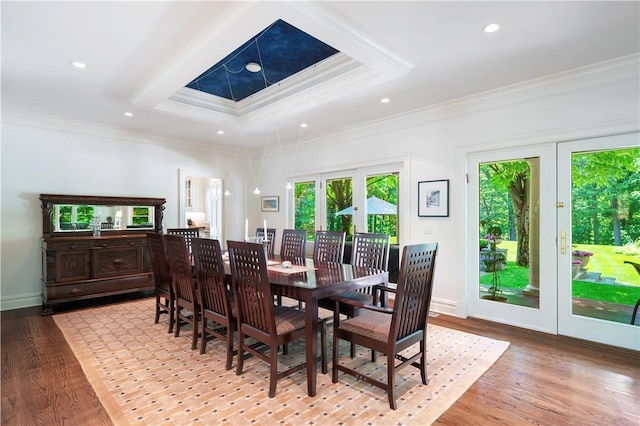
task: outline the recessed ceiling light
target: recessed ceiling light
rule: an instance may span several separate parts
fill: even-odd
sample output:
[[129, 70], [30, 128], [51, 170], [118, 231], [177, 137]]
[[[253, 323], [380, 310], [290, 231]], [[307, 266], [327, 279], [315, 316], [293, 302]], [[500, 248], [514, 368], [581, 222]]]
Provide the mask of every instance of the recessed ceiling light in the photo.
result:
[[77, 68], [82, 69], [86, 68], [86, 64], [82, 62], [77, 61], [73, 61], [72, 60], [71, 65]]
[[217, 134], [221, 135], [225, 133], [224, 132], [223, 130], [219, 130], [218, 129]]
[[306, 128], [309, 126], [305, 123], [301, 123], [300, 126], [302, 128]]
[[256, 73], [262, 70], [260, 64], [254, 62], [250, 62], [248, 63], [247, 63], [245, 68], [249, 71], [253, 73]]
[[382, 98], [380, 102], [383, 103], [389, 103], [390, 101], [390, 99], [388, 98]]
[[133, 113], [131, 112], [125, 112], [124, 115], [128, 117], [132, 117], [133, 115]]
[[490, 23], [484, 26], [483, 31], [487, 33], [491, 33], [496, 32], [500, 29], [500, 24], [496, 22], [492, 22], [494, 23]]

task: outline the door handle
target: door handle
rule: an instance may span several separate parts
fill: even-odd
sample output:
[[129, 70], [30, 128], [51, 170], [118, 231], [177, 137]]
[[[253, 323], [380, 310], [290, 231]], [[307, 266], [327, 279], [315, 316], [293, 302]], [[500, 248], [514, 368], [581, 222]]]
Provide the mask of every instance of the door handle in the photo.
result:
[[566, 248], [566, 232], [565, 230], [561, 230], [560, 237], [560, 248], [561, 254], [565, 255], [567, 251]]

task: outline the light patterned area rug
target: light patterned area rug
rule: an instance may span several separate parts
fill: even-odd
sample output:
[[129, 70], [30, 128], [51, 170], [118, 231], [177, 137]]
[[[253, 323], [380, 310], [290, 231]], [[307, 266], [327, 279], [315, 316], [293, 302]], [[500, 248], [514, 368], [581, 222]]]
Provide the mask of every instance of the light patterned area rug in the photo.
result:
[[[318, 374], [316, 397], [308, 397], [305, 371], [278, 380], [276, 398], [268, 398], [268, 364], [254, 358], [245, 361], [243, 375], [237, 376], [234, 369], [225, 371], [225, 346], [217, 340], [209, 341], [206, 354], [201, 355], [199, 350], [191, 350], [191, 329], [184, 326], [178, 339], [168, 332], [167, 315], [157, 324], [153, 324], [154, 314], [153, 298], [59, 314], [53, 317], [80, 363], [90, 383], [116, 425], [144, 424], [148, 425], [171, 424], [179, 425], [202, 424], [258, 425], [343, 424], [404, 424], [427, 425], [432, 423], [456, 401], [508, 348], [509, 343], [432, 325], [428, 328], [428, 385], [422, 385], [418, 369], [408, 367], [397, 374], [398, 408], [395, 412], [389, 408], [386, 392], [340, 372], [338, 384], [332, 383], [330, 361], [328, 375]], [[376, 364], [365, 362], [369, 354], [362, 349], [363, 360], [358, 360], [364, 374], [385, 375], [385, 357], [379, 356]], [[303, 341], [291, 345], [281, 367], [298, 364], [304, 358]], [[348, 344], [341, 341], [341, 354], [348, 359]]]

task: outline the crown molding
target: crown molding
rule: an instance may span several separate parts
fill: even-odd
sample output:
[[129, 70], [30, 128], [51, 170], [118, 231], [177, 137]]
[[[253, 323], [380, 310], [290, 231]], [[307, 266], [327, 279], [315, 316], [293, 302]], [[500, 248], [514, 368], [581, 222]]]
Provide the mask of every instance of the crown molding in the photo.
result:
[[142, 144], [162, 146], [174, 149], [178, 148], [209, 153], [216, 153], [231, 156], [235, 155], [236, 147], [208, 144], [204, 144], [198, 141], [171, 138], [160, 135], [136, 132], [114, 126], [110, 126], [47, 115], [28, 112], [12, 109], [2, 109], [1, 119], [3, 123], [7, 123], [56, 131], [108, 138], [122, 141]]
[[[630, 81], [640, 82], [640, 54], [635, 54], [524, 82], [456, 99], [439, 104], [425, 107], [333, 132], [302, 140], [298, 143], [307, 146], [322, 146], [347, 143], [376, 135], [392, 133], [434, 122], [480, 113], [515, 104], [531, 102], [537, 99], [561, 96], [568, 93], [605, 86], [619, 82]], [[621, 133], [636, 131], [639, 121], [620, 122], [587, 127], [592, 131], [608, 129], [612, 128], [614, 132]], [[567, 137], [584, 135], [584, 129], [567, 129]]]

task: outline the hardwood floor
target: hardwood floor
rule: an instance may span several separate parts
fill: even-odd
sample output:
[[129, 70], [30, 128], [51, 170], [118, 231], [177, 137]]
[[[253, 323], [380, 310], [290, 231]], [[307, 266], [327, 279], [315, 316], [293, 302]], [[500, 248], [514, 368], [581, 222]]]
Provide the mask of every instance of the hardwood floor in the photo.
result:
[[[509, 349], [435, 424], [440, 425], [519, 425], [530, 424], [555, 425], [640, 425], [640, 353], [558, 336], [554, 336], [476, 319], [462, 319], [441, 315], [428, 319], [431, 323], [511, 342]], [[2, 400], [1, 413], [2, 425], [18, 425], [33, 424], [108, 425], [112, 423], [89, 384], [72, 352], [51, 317], [40, 316], [40, 307], [1, 312]]]

